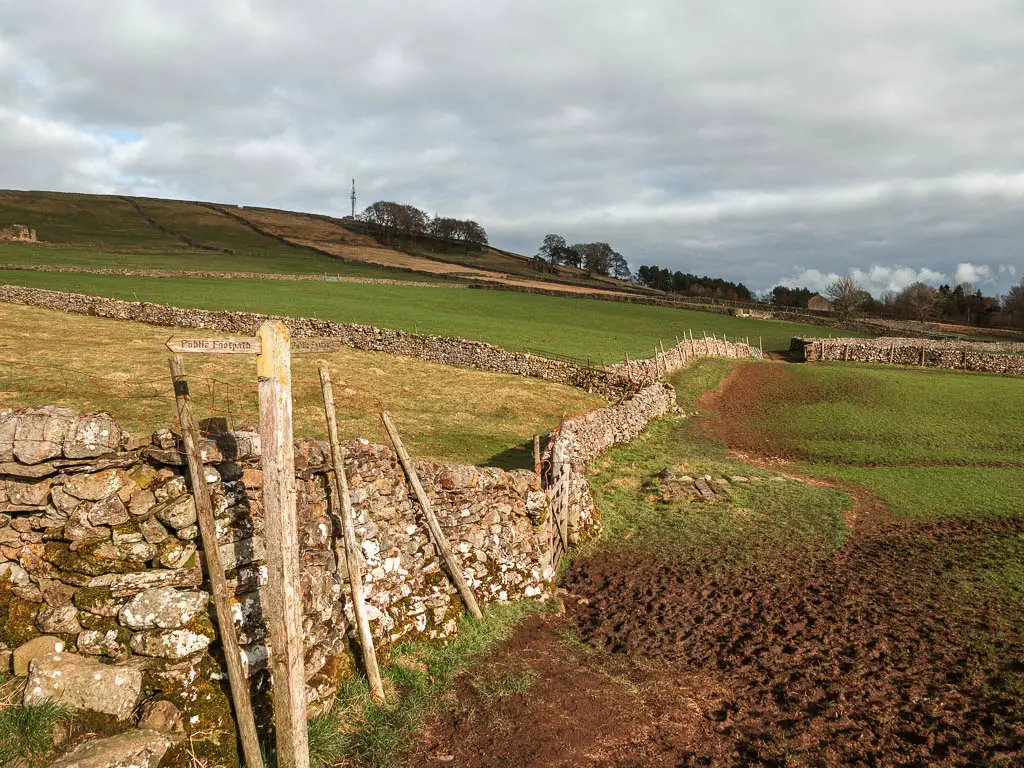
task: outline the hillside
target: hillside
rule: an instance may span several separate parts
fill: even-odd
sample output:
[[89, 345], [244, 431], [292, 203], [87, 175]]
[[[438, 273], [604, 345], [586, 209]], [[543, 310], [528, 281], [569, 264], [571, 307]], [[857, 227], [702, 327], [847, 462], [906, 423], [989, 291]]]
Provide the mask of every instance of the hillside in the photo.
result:
[[528, 258], [489, 247], [480, 253], [431, 253], [418, 244], [404, 244], [401, 249], [383, 245], [370, 236], [347, 227], [343, 220], [314, 214], [189, 201], [30, 191], [0, 191], [0, 228], [18, 223], [37, 230], [39, 243], [0, 243], [0, 264], [44, 264], [108, 268], [344, 275], [409, 280], [436, 279], [467, 279], [502, 283], [514, 287], [596, 291], [635, 292], [636, 287], [609, 278], [589, 277], [579, 269], [561, 268], [558, 275], [540, 274], [530, 268]]

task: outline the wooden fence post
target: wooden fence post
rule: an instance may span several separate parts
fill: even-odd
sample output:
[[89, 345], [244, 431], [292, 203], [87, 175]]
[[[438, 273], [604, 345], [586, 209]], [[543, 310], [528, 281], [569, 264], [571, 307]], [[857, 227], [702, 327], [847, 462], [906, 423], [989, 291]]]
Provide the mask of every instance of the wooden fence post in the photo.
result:
[[360, 553], [354, 532], [355, 522], [344, 463], [345, 456], [338, 437], [335, 406], [332, 385], [328, 368], [322, 365], [319, 369], [334, 473], [337, 504], [340, 508], [339, 527], [343, 539], [347, 574], [349, 581], [355, 620], [372, 699], [379, 704], [385, 702], [385, 694], [375, 651], [374, 643], [366, 610], [361, 571], [359, 564]]
[[540, 435], [534, 435], [533, 442], [534, 473], [539, 476], [541, 473], [541, 460], [540, 439]]
[[261, 349], [257, 362], [268, 578], [268, 621], [271, 637], [271, 663], [274, 686], [274, 715], [276, 728], [277, 762], [279, 768], [309, 768], [307, 716], [303, 646], [298, 527], [295, 499], [295, 482], [290, 363], [290, 337], [287, 327], [281, 322], [266, 321], [259, 330]]
[[199, 448], [199, 433], [191, 407], [183, 357], [176, 355], [170, 359], [170, 369], [198, 521], [204, 556], [211, 585], [219, 634], [227, 668], [230, 687], [246, 768], [263, 768], [263, 761], [249, 691], [249, 684], [244, 672], [231, 609], [228, 588], [216, 538], [216, 525], [209, 491]]
[[453, 582], [472, 616], [477, 620], [482, 620], [482, 614], [472, 591], [467, 583], [459, 565], [452, 552], [448, 541], [433, 510], [427, 495], [390, 415], [386, 410], [382, 410], [380, 415], [385, 428], [389, 435], [422, 509], [430, 533]]
[[564, 445], [556, 441], [552, 451], [552, 467], [556, 477], [555, 490], [556, 495], [551, 501], [557, 505], [560, 513], [554, 521], [557, 527], [557, 531], [563, 553], [568, 551], [568, 532], [569, 498], [570, 492], [569, 483], [570, 479], [566, 469]]
[[631, 366], [630, 361], [628, 356], [628, 352], [624, 352], [625, 359], [627, 378], [629, 385], [631, 386], [633, 382], [632, 377]]
[[925, 361], [925, 345], [922, 344], [920, 347], [920, 358], [919, 365], [924, 367]]

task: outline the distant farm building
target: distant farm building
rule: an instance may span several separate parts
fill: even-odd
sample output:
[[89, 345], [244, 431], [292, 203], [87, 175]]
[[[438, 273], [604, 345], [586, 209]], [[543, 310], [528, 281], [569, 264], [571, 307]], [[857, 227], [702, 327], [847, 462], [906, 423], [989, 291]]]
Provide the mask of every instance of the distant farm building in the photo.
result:
[[19, 224], [13, 224], [0, 230], [0, 241], [13, 242], [37, 242], [36, 230], [27, 228], [29, 227]]
[[816, 293], [809, 298], [808, 303], [808, 310], [828, 311], [832, 309], [832, 305], [830, 301], [821, 295]]

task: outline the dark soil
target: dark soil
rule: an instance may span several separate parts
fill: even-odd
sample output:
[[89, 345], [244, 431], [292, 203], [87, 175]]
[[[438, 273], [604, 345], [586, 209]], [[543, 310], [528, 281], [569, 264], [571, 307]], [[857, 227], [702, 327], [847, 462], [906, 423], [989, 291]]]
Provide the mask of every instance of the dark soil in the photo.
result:
[[[706, 713], [720, 708], [728, 695], [705, 671], [685, 671], [642, 656], [611, 655], [580, 643], [571, 619], [548, 614], [528, 619], [509, 642], [490, 656], [486, 664], [462, 675], [438, 715], [425, 728], [419, 748], [406, 759], [409, 766], [440, 765], [523, 768], [535, 766], [677, 766], [679, 755], [713, 750], [720, 741]], [[526, 691], [502, 694], [502, 682], [521, 679], [526, 674]]]

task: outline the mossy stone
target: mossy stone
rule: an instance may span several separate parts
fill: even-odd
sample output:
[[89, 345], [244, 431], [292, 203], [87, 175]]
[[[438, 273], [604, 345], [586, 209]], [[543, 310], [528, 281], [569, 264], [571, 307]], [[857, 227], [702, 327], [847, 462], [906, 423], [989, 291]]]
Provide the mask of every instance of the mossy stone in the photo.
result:
[[0, 628], [0, 642], [11, 648], [15, 648], [32, 639], [41, 635], [36, 625], [36, 620], [41, 608], [41, 604], [29, 602], [10, 594], [10, 598], [2, 614], [3, 622]]

